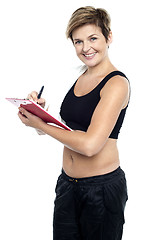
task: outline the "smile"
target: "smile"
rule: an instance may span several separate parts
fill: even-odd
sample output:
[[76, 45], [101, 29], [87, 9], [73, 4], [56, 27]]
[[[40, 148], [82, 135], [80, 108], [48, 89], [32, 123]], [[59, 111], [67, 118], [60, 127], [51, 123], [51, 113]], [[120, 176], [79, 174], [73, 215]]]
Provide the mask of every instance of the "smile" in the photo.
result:
[[95, 53], [87, 54], [83, 54], [85, 57], [86, 58], [90, 59], [95, 56], [96, 52]]

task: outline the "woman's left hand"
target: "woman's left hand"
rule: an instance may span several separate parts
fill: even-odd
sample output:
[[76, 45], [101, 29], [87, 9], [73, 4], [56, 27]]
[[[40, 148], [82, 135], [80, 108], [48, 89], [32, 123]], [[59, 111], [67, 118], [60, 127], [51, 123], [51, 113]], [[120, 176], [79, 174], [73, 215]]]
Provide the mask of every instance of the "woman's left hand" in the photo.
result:
[[40, 129], [41, 124], [44, 123], [43, 120], [42, 120], [38, 117], [32, 114], [23, 108], [21, 106], [19, 109], [18, 115], [23, 124], [25, 124], [27, 126], [34, 127], [32, 128]]

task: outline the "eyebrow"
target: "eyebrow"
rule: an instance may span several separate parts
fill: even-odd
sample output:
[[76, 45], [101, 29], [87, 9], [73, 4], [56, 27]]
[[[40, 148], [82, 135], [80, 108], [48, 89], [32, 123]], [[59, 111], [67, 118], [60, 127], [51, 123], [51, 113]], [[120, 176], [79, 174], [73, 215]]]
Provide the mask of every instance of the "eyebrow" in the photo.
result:
[[[99, 36], [96, 34], [92, 34], [89, 36], [87, 37], [90, 38], [94, 36], [94, 35]], [[79, 39], [73, 39], [73, 41], [77, 41], [81, 39]]]

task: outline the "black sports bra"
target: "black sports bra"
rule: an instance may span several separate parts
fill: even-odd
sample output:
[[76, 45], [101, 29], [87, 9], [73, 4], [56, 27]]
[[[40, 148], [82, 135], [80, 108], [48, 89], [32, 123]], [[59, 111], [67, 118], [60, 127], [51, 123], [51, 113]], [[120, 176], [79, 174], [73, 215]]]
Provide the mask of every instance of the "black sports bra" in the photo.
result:
[[[74, 88], [77, 81], [74, 84], [68, 92], [65, 97], [62, 103], [60, 111], [60, 115], [62, 119], [71, 129], [76, 130], [87, 131], [88, 128], [90, 124], [93, 113], [96, 107], [100, 100], [100, 92], [101, 90], [108, 80], [117, 75], [123, 76], [123, 77], [127, 78], [122, 72], [118, 71], [113, 71], [106, 76], [92, 91], [85, 95], [77, 97], [74, 93]], [[128, 105], [123, 109], [122, 109], [120, 113], [116, 123], [109, 137], [110, 138], [117, 139], [123, 122]]]

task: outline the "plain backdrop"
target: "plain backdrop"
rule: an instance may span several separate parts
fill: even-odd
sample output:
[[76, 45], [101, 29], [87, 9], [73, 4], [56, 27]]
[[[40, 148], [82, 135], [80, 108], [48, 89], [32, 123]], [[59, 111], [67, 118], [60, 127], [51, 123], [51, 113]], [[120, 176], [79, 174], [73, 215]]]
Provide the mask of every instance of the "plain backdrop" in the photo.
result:
[[77, 67], [81, 64], [77, 59], [71, 42], [65, 38], [65, 32], [67, 23], [73, 11], [80, 7], [88, 5], [105, 8], [110, 13], [112, 21], [113, 42], [109, 50], [110, 58], [115, 66], [126, 74], [130, 81], [132, 90], [130, 103], [118, 143], [120, 154], [121, 166], [127, 174], [129, 200], [127, 203], [125, 215], [126, 221], [123, 240], [141, 240], [160, 239], [159, 226], [160, 203], [159, 184], [160, 180], [159, 165], [160, 158], [159, 153], [160, 116], [159, 111], [159, 67], [160, 43], [159, 24], [160, 20], [159, 13], [159, 2], [155, 0], [150, 1], [144, 0], [136, 0], [132, 1], [124, 0], [65, 1], [37, 0], [1, 0], [0, 5], [0, 141], [0, 239], [5, 240], [13, 239], [20, 240], [52, 240], [52, 223], [56, 181], [62, 167], [62, 154], [63, 146], [48, 136], [38, 136], [34, 129], [24, 126], [17, 116], [18, 109], [5, 100], [5, 97], [13, 97], [24, 98], [33, 90], [39, 91], [42, 85], [46, 86], [43, 95], [50, 105], [49, 111], [58, 117], [60, 104], [64, 96], [78, 76], [79, 72]]

